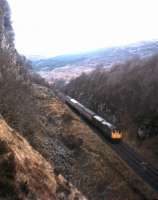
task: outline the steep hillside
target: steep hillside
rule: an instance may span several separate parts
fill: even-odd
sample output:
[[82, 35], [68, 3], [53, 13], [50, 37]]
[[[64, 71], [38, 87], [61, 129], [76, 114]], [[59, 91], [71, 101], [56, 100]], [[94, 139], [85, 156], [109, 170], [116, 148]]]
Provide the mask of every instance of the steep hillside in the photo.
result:
[[37, 152], [31, 147], [27, 141], [16, 132], [8, 126], [2, 117], [0, 115], [0, 178], [1, 176], [0, 183], [0, 199], [12, 200], [17, 199], [25, 199], [32, 200], [30, 199], [51, 200], [56, 200], [64, 198], [70, 200], [76, 199], [77, 198], [81, 200], [86, 200], [86, 198], [78, 192], [76, 188], [71, 185], [73, 184], [68, 183], [61, 175], [57, 176], [54, 173], [51, 165]]
[[38, 89], [37, 96], [41, 109], [42, 123], [44, 127], [45, 131], [39, 134], [39, 132], [34, 135], [34, 140], [31, 142], [37, 150], [49, 160], [54, 166], [56, 174], [61, 174], [78, 188], [89, 199], [95, 200], [106, 199], [118, 200], [125, 199], [133, 200], [134, 199], [149, 199], [158, 197], [158, 195], [150, 188], [131, 170], [127, 166], [103, 141], [78, 117], [50, 91], [40, 87]]
[[62, 79], [67, 81], [78, 76], [82, 73], [88, 73], [93, 70], [97, 67], [106, 68], [110, 67], [112, 64], [125, 61], [126, 60], [131, 59], [135, 57], [143, 57], [150, 56], [158, 52], [158, 42], [156, 41], [153, 41], [149, 42], [145, 42], [137, 43], [132, 45], [119, 47], [107, 48], [91, 52], [72, 55], [59, 56], [52, 58], [49, 59], [33, 60], [33, 66], [34, 70], [41, 74], [44, 78], [50, 82], [54, 82], [56, 80]]
[[38, 109], [37, 100], [34, 96], [35, 90], [32, 83], [42, 81], [39, 77], [29, 73], [27, 69], [29, 66], [27, 60], [23, 57], [19, 55], [14, 47], [14, 35], [10, 21], [10, 11], [8, 3], [4, 0], [0, 0], [0, 4], [0, 78], [0, 200], [13, 200], [22, 199], [30, 200], [34, 199], [43, 200], [58, 200], [64, 199], [73, 200], [78, 199], [82, 200], [86, 199], [72, 184], [65, 180], [63, 176], [54, 174], [53, 164], [51, 165], [36, 151], [29, 144], [21, 135], [26, 136], [32, 141], [35, 132], [41, 128], [38, 115]]
[[100, 138], [78, 117], [63, 103], [57, 98], [49, 87], [43, 86], [40, 84], [47, 85], [38, 75], [28, 73], [29, 64], [26, 59], [18, 54], [14, 47], [13, 36], [13, 32], [10, 21], [10, 13], [7, 1], [3, 0], [0, 3], [0, 27], [1, 31], [0, 40], [0, 127], [0, 199], [13, 200], [34, 200], [87, 200], [85, 199], [100, 200], [104, 199], [119, 200], [125, 199], [132, 200], [147, 200], [156, 199], [158, 195], [135, 174]]
[[66, 86], [65, 91], [69, 95], [77, 99], [86, 106], [105, 118], [112, 123], [116, 125], [122, 130], [124, 130], [124, 140], [126, 139], [130, 144], [135, 146], [138, 150], [142, 152], [145, 157], [152, 161], [155, 166], [158, 166], [158, 153], [157, 149], [158, 141], [157, 139], [158, 135], [158, 109], [157, 111], [158, 103], [158, 97], [157, 93], [158, 79], [157, 80], [158, 72], [158, 54], [147, 58], [138, 59], [134, 59], [124, 63], [115, 65], [109, 71], [101, 70], [97, 70], [88, 75], [83, 75], [72, 81]]
[[[40, 138], [40, 132], [47, 134], [47, 129], [43, 126], [39, 112], [37, 97], [35, 96], [36, 92], [36, 87], [33, 87], [33, 82], [37, 82], [37, 78], [38, 77], [32, 77], [28, 72], [26, 68], [28, 65], [27, 61], [23, 57], [18, 54], [14, 47], [13, 30], [10, 21], [10, 10], [8, 4], [5, 0], [1, 0], [0, 3], [0, 31], [1, 29], [0, 38], [0, 112], [3, 116], [2, 118], [0, 114], [0, 191], [0, 200], [6, 199], [11, 200], [24, 199], [33, 200], [31, 199], [46, 200], [60, 199], [77, 200], [77, 199], [82, 200], [86, 199], [71, 183], [65, 180], [61, 174], [54, 172], [53, 165], [54, 167], [53, 160], [58, 159], [57, 154], [51, 162], [52, 166], [37, 152], [29, 144], [21, 135], [25, 136], [33, 146], [36, 142], [39, 144], [35, 137]], [[40, 81], [39, 76], [38, 81]]]
[[[0, 113], [5, 119], [9, 125], [17, 130], [23, 134], [27, 132], [31, 131], [32, 127], [31, 123], [28, 123], [35, 119], [35, 114], [38, 110], [36, 101], [33, 97], [33, 90], [32, 85], [33, 79], [33, 75], [28, 72], [27, 67], [29, 67], [28, 62], [23, 56], [19, 55], [14, 46], [14, 33], [11, 24], [9, 4], [4, 0], [0, 0], [0, 31], [1, 29], [0, 36]], [[34, 110], [30, 109], [34, 106]]]

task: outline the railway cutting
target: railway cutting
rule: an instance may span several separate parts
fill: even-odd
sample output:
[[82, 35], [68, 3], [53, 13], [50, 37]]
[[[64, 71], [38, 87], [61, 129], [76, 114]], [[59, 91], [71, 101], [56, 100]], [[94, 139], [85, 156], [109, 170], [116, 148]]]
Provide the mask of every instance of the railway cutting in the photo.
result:
[[149, 185], [156, 191], [158, 191], [158, 169], [156, 168], [148, 162], [132, 148], [122, 140], [122, 134], [120, 130], [119, 130], [113, 125], [89, 109], [87, 108], [76, 100], [72, 98], [61, 93], [57, 93], [57, 96], [63, 101], [72, 109], [76, 111], [88, 124], [93, 129], [95, 133], [99, 134], [103, 141], [107, 143], [121, 158], [123, 160], [127, 163], [129, 167], [133, 169], [137, 175], [138, 175]]

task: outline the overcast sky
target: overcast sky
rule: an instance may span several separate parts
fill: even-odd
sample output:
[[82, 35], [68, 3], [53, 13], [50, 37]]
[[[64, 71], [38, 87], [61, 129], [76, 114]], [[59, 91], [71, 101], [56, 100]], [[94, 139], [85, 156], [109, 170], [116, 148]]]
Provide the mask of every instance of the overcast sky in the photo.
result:
[[68, 53], [87, 50], [109, 46], [122, 45], [138, 41], [149, 40], [158, 38], [158, 0], [8, 0], [12, 10], [12, 19], [16, 37], [16, 46], [19, 52], [26, 55], [32, 55], [53, 56]]

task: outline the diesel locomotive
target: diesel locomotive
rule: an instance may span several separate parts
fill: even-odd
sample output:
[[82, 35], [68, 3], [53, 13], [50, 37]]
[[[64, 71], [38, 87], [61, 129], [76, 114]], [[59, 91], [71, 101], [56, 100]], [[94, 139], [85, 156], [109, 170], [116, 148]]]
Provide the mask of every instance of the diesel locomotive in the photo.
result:
[[76, 100], [68, 96], [64, 96], [62, 93], [62, 98], [68, 105], [74, 109], [82, 116], [87, 120], [97, 127], [104, 135], [107, 138], [114, 141], [121, 141], [122, 137], [122, 135], [121, 131], [118, 130], [115, 126], [108, 122], [104, 119], [89, 109], [87, 108]]

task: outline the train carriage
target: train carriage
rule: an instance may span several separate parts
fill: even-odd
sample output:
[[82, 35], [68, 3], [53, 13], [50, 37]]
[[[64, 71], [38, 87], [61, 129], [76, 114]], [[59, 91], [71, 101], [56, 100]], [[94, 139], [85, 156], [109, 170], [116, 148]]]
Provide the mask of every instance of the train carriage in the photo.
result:
[[120, 141], [122, 138], [122, 134], [115, 126], [108, 122], [106, 120], [95, 113], [81, 104], [76, 100], [68, 96], [65, 97], [65, 102], [74, 109], [81, 115], [86, 119], [92, 123], [94, 125], [100, 130], [101, 130], [105, 137], [109, 138], [114, 141]]

